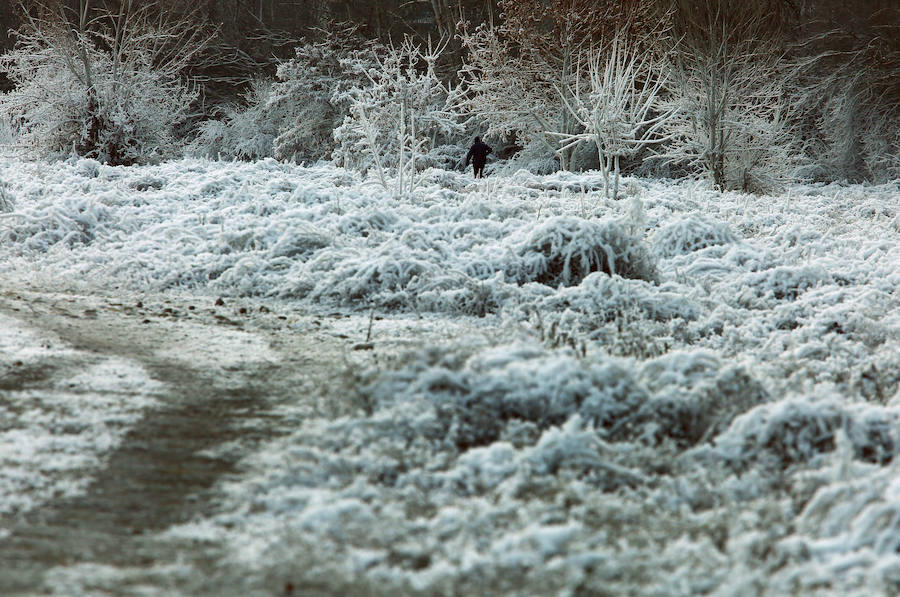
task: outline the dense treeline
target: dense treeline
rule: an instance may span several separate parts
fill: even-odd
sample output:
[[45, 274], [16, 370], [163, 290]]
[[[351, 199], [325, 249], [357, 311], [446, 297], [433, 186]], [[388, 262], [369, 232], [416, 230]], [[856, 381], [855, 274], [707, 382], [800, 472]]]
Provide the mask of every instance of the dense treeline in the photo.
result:
[[765, 191], [789, 179], [885, 180], [900, 176], [900, 8], [892, 0], [771, 0], [749, 3], [738, 0], [440, 0], [360, 2], [341, 0], [23, 0], [0, 8], [0, 25], [17, 31], [1, 39], [5, 52], [0, 61], [6, 93], [0, 100], [20, 145], [50, 156], [75, 152], [118, 164], [162, 159], [190, 140], [192, 151], [223, 157], [336, 160], [385, 173], [403, 163], [414, 171], [430, 165], [453, 165], [448, 147], [481, 133], [532, 170], [598, 168], [617, 179], [620, 171], [677, 175], [703, 172], [716, 187]]

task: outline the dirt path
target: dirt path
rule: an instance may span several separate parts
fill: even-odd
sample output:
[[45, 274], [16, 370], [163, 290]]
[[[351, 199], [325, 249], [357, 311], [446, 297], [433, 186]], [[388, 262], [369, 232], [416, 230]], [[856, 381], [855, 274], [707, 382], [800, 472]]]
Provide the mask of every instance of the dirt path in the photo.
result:
[[[157, 396], [160, 406], [146, 411], [92, 477], [85, 494], [55, 501], [2, 521], [7, 537], [0, 542], [0, 595], [34, 595], [66, 590], [48, 585], [47, 572], [86, 565], [115, 569], [120, 576], [102, 586], [103, 594], [134, 595], [137, 587], [179, 586], [179, 592], [204, 594], [211, 589], [167, 577], [167, 567], [177, 561], [201, 572], [216, 564], [218, 546], [212, 543], [197, 545], [157, 537], [158, 531], [213, 513], [217, 502], [215, 483], [238, 473], [238, 459], [261, 442], [286, 432], [292, 422], [272, 413], [275, 407], [318, 408], [339, 398], [347, 355], [355, 353], [352, 340], [342, 334], [304, 331], [321, 329], [321, 320], [275, 313], [263, 305], [215, 305], [210, 298], [202, 301], [159, 299], [154, 302], [0, 289], [0, 312], [53, 335], [79, 352], [82, 361], [114, 356], [135, 361], [165, 389]], [[4, 391], [40, 391], [77, 372], [79, 358], [55, 366], [1, 373], [0, 406]], [[85, 578], [79, 588], [90, 593], [92, 580]]]

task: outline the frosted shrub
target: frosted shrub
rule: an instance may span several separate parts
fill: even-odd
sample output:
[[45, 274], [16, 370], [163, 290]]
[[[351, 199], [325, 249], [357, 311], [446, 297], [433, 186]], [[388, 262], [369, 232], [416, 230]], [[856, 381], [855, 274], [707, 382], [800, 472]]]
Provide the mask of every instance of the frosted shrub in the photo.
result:
[[244, 96], [245, 106], [233, 105], [218, 109], [221, 119], [205, 121], [199, 125], [199, 134], [189, 147], [190, 153], [214, 159], [219, 158], [250, 160], [272, 157], [274, 153], [274, 141], [278, 134], [282, 118], [273, 116], [265, 107], [272, 93], [272, 83], [263, 79], [255, 79]]
[[311, 224], [292, 226], [285, 230], [269, 250], [271, 257], [276, 259], [278, 258], [307, 259], [317, 251], [332, 244], [332, 239], [328, 235]]
[[96, 9], [92, 12], [87, 5], [73, 13], [51, 11], [38, 2], [34, 11], [26, 13], [23, 26], [16, 32], [17, 44], [13, 50], [0, 57], [0, 69], [6, 72], [15, 85], [13, 90], [0, 97], [0, 111], [11, 115], [18, 145], [39, 155], [59, 157], [72, 152], [113, 164], [126, 164], [158, 160], [171, 156], [178, 144], [177, 127], [186, 121], [198, 92], [181, 77], [193, 58], [206, 44], [203, 30], [192, 17], [176, 20], [159, 14], [160, 6], [152, 2], [139, 4], [126, 1], [120, 10]]
[[530, 317], [532, 325], [542, 341], [551, 346], [569, 345], [578, 348], [586, 343], [597, 343], [608, 354], [620, 356], [632, 356], [643, 359], [655, 357], [666, 352], [673, 339], [673, 331], [684, 328], [684, 322], [695, 320], [699, 314], [698, 304], [665, 286], [656, 286], [645, 281], [609, 276], [601, 272], [594, 272], [585, 277], [579, 285], [558, 289], [554, 293], [538, 297], [523, 304], [522, 308]]
[[[400, 46], [391, 48], [376, 66], [365, 71], [369, 83], [348, 91], [349, 113], [340, 126], [333, 131], [338, 146], [334, 155], [338, 163], [373, 171], [382, 185], [397, 195], [413, 190], [420, 182], [419, 170], [431, 164], [424, 163], [423, 157], [436, 147], [438, 143], [463, 130], [459, 117], [451, 106], [453, 91], [444, 84], [435, 70], [437, 61], [445, 46], [422, 48], [406, 38]], [[393, 184], [388, 181], [390, 168], [398, 174]]]
[[329, 157], [335, 148], [334, 130], [339, 127], [350, 110], [352, 99], [351, 90], [369, 84], [370, 73], [378, 69], [387, 51], [381, 44], [363, 39], [354, 26], [345, 26], [326, 33], [322, 40], [309, 42], [297, 47], [293, 58], [279, 65], [277, 72], [277, 79], [264, 105], [265, 112], [278, 123], [278, 135], [274, 141], [274, 156], [278, 159], [298, 159], [315, 160]]
[[490, 313], [498, 313], [515, 292], [514, 288], [503, 280], [501, 273], [488, 280], [479, 280], [468, 276], [460, 272], [449, 272], [435, 277], [417, 288], [416, 299], [416, 309], [431, 311], [438, 313], [455, 313], [483, 317]]
[[821, 266], [800, 265], [781, 266], [758, 272], [750, 272], [741, 277], [738, 282], [742, 287], [747, 286], [751, 294], [746, 296], [754, 296], [768, 301], [775, 300], [785, 300], [792, 301], [805, 292], [810, 289], [833, 281], [833, 277]]
[[46, 252], [56, 245], [61, 245], [70, 248], [91, 243], [94, 239], [98, 229], [103, 229], [106, 221], [110, 218], [111, 210], [99, 201], [86, 197], [70, 198], [58, 207], [43, 206], [14, 227], [0, 227], [0, 242], [20, 243], [29, 251]]
[[[880, 350], [875, 354], [870, 362], [855, 374], [854, 385], [861, 396], [872, 402], [885, 402], [897, 395], [900, 390], [900, 355], [896, 351]], [[881, 338], [877, 338], [874, 342], [868, 341], [869, 345], [879, 345]], [[878, 332], [883, 331], [879, 325]], [[862, 342], [866, 342], [866, 338], [862, 338]]]
[[0, 147], [12, 144], [14, 140], [13, 137], [13, 132], [9, 118], [4, 116], [5, 117], [0, 117]]
[[680, 447], [689, 447], [726, 429], [734, 417], [768, 400], [769, 395], [760, 382], [754, 379], [741, 366], [725, 365], [708, 352], [673, 352], [648, 362], [641, 371], [640, 379], [652, 393], [653, 397], [644, 404], [626, 430], [630, 437], [636, 437], [652, 445], [668, 440]]
[[461, 450], [490, 444], [505, 436], [516, 436], [523, 423], [531, 427], [533, 436], [551, 427], [561, 425], [577, 414], [583, 422], [596, 428], [596, 433], [601, 435], [624, 419], [628, 419], [649, 396], [625, 368], [612, 361], [589, 364], [561, 351], [547, 352], [530, 345], [516, 345], [482, 352], [463, 360], [457, 355], [431, 355], [427, 361], [420, 359], [399, 372], [380, 379], [367, 390], [381, 407], [396, 401], [406, 404], [430, 404], [435, 416], [420, 431], [436, 440], [450, 441]]
[[[569, 153], [560, 150], [556, 139], [546, 132], [573, 133], [578, 125], [565, 109], [555, 86], [559, 84], [565, 86], [575, 78], [575, 56], [588, 39], [584, 19], [571, 19], [573, 6], [555, 2], [546, 3], [504, 0], [498, 4], [502, 14], [499, 23], [482, 24], [473, 29], [464, 29], [461, 38], [467, 53], [460, 76], [469, 91], [463, 99], [462, 108], [487, 126], [485, 135], [497, 138], [510, 138], [529, 148], [535, 158], [545, 157], [552, 170], [569, 168]], [[547, 30], [534, 25], [540, 22], [549, 23]], [[591, 12], [584, 6], [582, 10], [586, 15]]]
[[692, 214], [678, 218], [659, 227], [653, 234], [651, 238], [651, 243], [656, 254], [664, 259], [693, 252], [708, 247], [729, 244], [737, 240], [727, 224], [711, 220], [696, 214]]
[[278, 65], [275, 81], [255, 80], [244, 97], [245, 105], [224, 107], [219, 119], [203, 122], [201, 132], [193, 147], [194, 152], [211, 157], [221, 156], [248, 160], [272, 157], [281, 160], [290, 159], [311, 161], [330, 157], [335, 147], [333, 132], [349, 112], [350, 90], [368, 84], [367, 73], [378, 66], [378, 57], [387, 50], [378, 43], [364, 40], [354, 26], [338, 26], [319, 39], [312, 39], [295, 47], [295, 56]]
[[656, 280], [656, 268], [642, 240], [617, 221], [612, 220], [596, 221], [566, 216], [546, 219], [512, 248], [517, 258], [510, 265], [513, 269], [507, 272], [521, 283], [536, 282], [550, 286], [571, 286], [579, 284], [591, 272], [601, 272], [611, 275], [648, 280]]
[[521, 169], [537, 175], [548, 175], [557, 172], [560, 168], [558, 158], [553, 154], [548, 152], [546, 141], [542, 139], [540, 140], [533, 140], [525, 145], [503, 168], [503, 173], [514, 174]]
[[333, 249], [320, 252], [308, 263], [309, 271], [320, 274], [309, 297], [314, 300], [332, 300], [344, 304], [352, 304], [361, 301], [373, 301], [384, 307], [407, 309], [414, 307], [411, 286], [419, 280], [434, 277], [438, 271], [438, 266], [432, 256], [422, 251], [414, 250], [397, 243], [387, 243], [379, 247], [375, 255], [360, 255], [357, 249]]
[[610, 462], [615, 450], [600, 439], [594, 429], [584, 423], [579, 415], [574, 415], [562, 426], [549, 429], [543, 433], [535, 446], [525, 451], [525, 459], [536, 474], [555, 475], [565, 469], [573, 470], [582, 475], [590, 475], [594, 484], [602, 487], [604, 491], [611, 491], [624, 485], [637, 485], [646, 481], [642, 475]]
[[870, 408], [866, 405], [850, 411], [850, 416], [846, 416], [846, 432], [853, 449], [854, 457], [863, 461], [878, 464], [886, 464], [891, 462], [897, 452], [897, 441], [895, 436], [897, 429], [897, 419], [895, 413], [879, 408]]
[[900, 139], [896, 91], [879, 94], [870, 87], [871, 81], [866, 81], [872, 75], [864, 70], [861, 74], [854, 67], [818, 81], [801, 101], [811, 103], [817, 143], [812, 148], [813, 177], [828, 180], [870, 180], [884, 182], [900, 177], [900, 158], [896, 149]]

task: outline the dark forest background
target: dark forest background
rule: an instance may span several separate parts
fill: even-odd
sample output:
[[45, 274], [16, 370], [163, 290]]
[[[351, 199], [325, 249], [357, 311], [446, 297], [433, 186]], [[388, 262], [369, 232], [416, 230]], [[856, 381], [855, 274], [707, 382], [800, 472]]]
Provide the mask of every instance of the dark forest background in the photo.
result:
[[[223, 59], [218, 68], [210, 67], [208, 74], [220, 80], [237, 83], [268, 70], [274, 72], [276, 61], [291, 58], [296, 41], [316, 35], [337, 21], [359, 24], [366, 35], [387, 42], [411, 35], [421, 40], [457, 35], [457, 23], [464, 19], [474, 23], [484, 22], [497, 17], [500, 11], [496, 0], [203, 0], [194, 3], [181, 0], [157, 0], [172, 12], [190, 12], [197, 7], [198, 25], [218, 27], [216, 42], [211, 50]], [[788, 40], [801, 45], [826, 32], [833, 32], [826, 38], [815, 41], [815, 49], [844, 52], [863, 47], [877, 37], [884, 37], [886, 29], [900, 32], [900, 9], [896, 0], [764, 0], [763, 4], [775, 4], [773, 14], [786, 19], [779, 24]], [[10, 33], [22, 23], [13, 2], [0, 2], [0, 53], [10, 50], [16, 41]], [[709, 2], [681, 2], [677, 0], [655, 0], [659, 4], [669, 4], [689, 13], [694, 6]], [[4, 76], [0, 81], [4, 88], [9, 88], [9, 82]]]
[[[461, 82], [469, 98], [467, 118], [491, 108], [491, 90], [518, 86], [537, 90], [533, 101], [557, 113], [565, 110], [571, 49], [583, 64], [597, 40], [610, 40], [610, 34], [630, 36], [639, 51], [655, 38], [669, 40], [648, 50], [667, 62], [671, 80], [680, 78], [680, 102], [694, 102], [695, 139], [671, 150], [672, 175], [698, 168], [709, 173], [719, 187], [751, 188], [747, 172], [764, 170], [788, 154], [829, 155], [801, 177], [883, 181], [897, 176], [900, 105], [900, 4], [895, 0], [672, 0], [384, 0], [376, 1], [316, 0], [6, 0], [0, 3], [0, 55], [18, 51], [0, 70], [0, 92], [26, 87], [31, 69], [46, 68], [53, 54], [33, 60], [42, 47], [68, 48], [71, 39], [105, 53], [117, 44], [114, 18], [100, 33], [89, 33], [91, 15], [146, 12], [174, 20], [176, 36], [202, 39], [202, 50], [190, 50], [190, 41], [178, 47], [185, 61], [170, 65], [172, 76], [190, 79], [197, 95], [182, 91], [191, 104], [190, 112], [178, 115], [187, 124], [162, 136], [151, 130], [144, 134], [160, 147], [172, 143], [172, 135], [187, 137], [203, 119], [222, 119], [223, 107], [230, 106], [227, 122], [272, 123], [272, 107], [283, 110], [267, 88], [253, 89], [261, 81], [280, 81], [275, 96], [305, 89], [308, 71], [328, 63], [315, 57], [343, 39], [342, 54], [368, 43], [393, 48], [407, 39], [422, 45], [444, 40], [435, 72], [449, 86]], [[100, 115], [93, 84], [83, 85], [82, 107], [63, 106], [83, 121], [73, 150], [125, 163], [142, 159], [122, 153], [132, 141], [108, 135], [102, 141], [117, 150], [97, 153], [101, 138], [112, 117]], [[514, 152], [545, 133], [530, 133], [517, 119], [494, 116], [466, 129], [462, 140], [478, 129], [495, 133], [495, 141]], [[40, 103], [23, 107], [24, 96], [4, 103], [23, 130], [43, 119]], [[727, 109], [749, 117], [740, 127], [741, 140], [725, 141]], [[633, 170], [647, 158], [646, 154], [615, 152], [615, 169]], [[578, 157], [550, 148], [556, 167], [574, 168]], [[561, 122], [544, 129], [567, 136], [584, 130], [577, 123]], [[717, 76], [732, 85], [717, 114], [708, 115], [718, 101]], [[328, 139], [343, 115], [339, 110], [315, 135]], [[783, 114], [773, 103], [786, 101], [792, 111], [788, 140]], [[71, 130], [55, 145], [72, 149]], [[703, 118], [716, 120], [705, 131], [695, 129]], [[353, 37], [334, 37], [349, 26], [356, 27]], [[505, 80], [529, 69], [531, 79]], [[250, 93], [250, 112], [241, 115], [235, 105], [246, 105]], [[689, 89], [702, 89], [708, 98], [690, 97]], [[555, 100], [537, 97], [541, 84]], [[303, 120], [296, 104], [288, 117]], [[77, 75], [78, 55], [67, 66]], [[271, 136], [285, 139], [285, 130], [272, 130]], [[331, 97], [329, 109], [346, 108]], [[353, 84], [352, 77], [336, 78], [344, 84]], [[777, 76], [780, 87], [765, 86]], [[558, 58], [560, 77], [552, 71]], [[254, 117], [255, 108], [270, 110]]]
[[[462, 17], [478, 23], [487, 20], [497, 12], [497, 2], [493, 0], [385, 0], [377, 1], [325, 0], [201, 0], [196, 2], [180, 0], [158, 0], [171, 12], [191, 13], [197, 20], [198, 26], [214, 27], [219, 31], [209, 52], [222, 58], [220, 65], [208, 67], [207, 75], [216, 79], [212, 92], [227, 93], [232, 82], [231, 91], [236, 94], [240, 86], [255, 75], [274, 74], [276, 61], [291, 58], [297, 41], [318, 35], [334, 23], [351, 23], [359, 25], [367, 36], [386, 42], [410, 35], [422, 40], [432, 37], [455, 36], [457, 24]], [[13, 2], [5, 0], [0, 4], [0, 54], [14, 47], [15, 40], [11, 32], [21, 25], [21, 16]], [[9, 89], [9, 80], [0, 73], [0, 88]], [[74, 7], [79, 4], [76, 0], [67, 3]], [[105, 2], [108, 7], [116, 2]]]

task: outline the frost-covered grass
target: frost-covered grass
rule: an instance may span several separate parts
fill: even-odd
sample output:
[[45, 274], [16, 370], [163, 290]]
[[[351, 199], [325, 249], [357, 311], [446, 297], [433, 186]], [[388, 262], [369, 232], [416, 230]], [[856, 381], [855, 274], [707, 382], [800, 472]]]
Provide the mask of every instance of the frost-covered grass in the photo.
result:
[[170, 291], [285, 300], [309, 310], [460, 321], [505, 333], [494, 342], [464, 337], [354, 372], [356, 389], [341, 417], [307, 415], [293, 432], [245, 459], [244, 476], [223, 486], [227, 497], [219, 515], [171, 530], [174, 534], [227, 541], [234, 549], [220, 581], [248, 593], [281, 593], [288, 581], [301, 593], [448, 594], [736, 595], [743, 594], [885, 595], [900, 592], [900, 496], [896, 482], [900, 400], [900, 189], [897, 185], [796, 185], [777, 198], [707, 191], [696, 183], [625, 179], [620, 201], [604, 200], [600, 174], [534, 176], [525, 172], [473, 182], [467, 174], [430, 169], [415, 193], [398, 199], [356, 173], [325, 165], [302, 167], [269, 161], [247, 164], [189, 160], [142, 168], [116, 168], [84, 160], [55, 164], [0, 163], [10, 210], [0, 214], [0, 275], [26, 282], [164, 292]]

